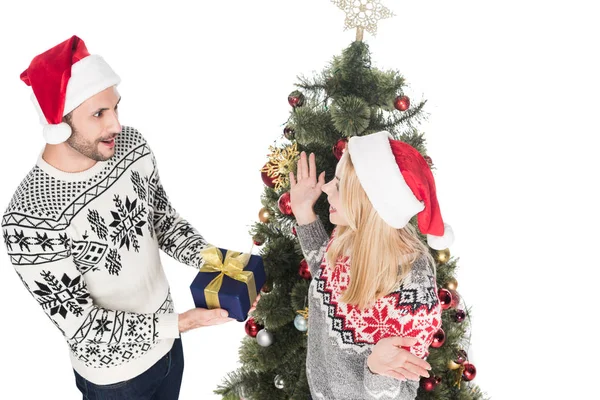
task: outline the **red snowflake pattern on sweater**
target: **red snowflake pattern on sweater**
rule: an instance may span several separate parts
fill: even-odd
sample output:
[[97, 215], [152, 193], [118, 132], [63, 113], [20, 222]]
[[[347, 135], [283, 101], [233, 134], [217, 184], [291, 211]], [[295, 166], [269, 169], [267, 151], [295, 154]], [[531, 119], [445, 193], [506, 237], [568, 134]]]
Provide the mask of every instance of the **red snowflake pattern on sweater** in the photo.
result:
[[415, 263], [411, 272], [393, 293], [377, 300], [372, 308], [361, 310], [340, 300], [350, 281], [350, 261], [347, 257], [339, 259], [333, 269], [323, 257], [320, 273], [317, 278], [317, 290], [322, 296], [323, 305], [328, 309], [328, 317], [331, 321], [333, 331], [337, 332], [344, 343], [362, 346], [375, 344], [381, 339], [394, 336], [408, 336], [417, 338], [418, 343], [409, 350], [418, 357], [426, 357], [434, 335], [441, 326], [441, 308], [437, 294], [435, 280], [432, 274], [427, 272], [424, 263]]

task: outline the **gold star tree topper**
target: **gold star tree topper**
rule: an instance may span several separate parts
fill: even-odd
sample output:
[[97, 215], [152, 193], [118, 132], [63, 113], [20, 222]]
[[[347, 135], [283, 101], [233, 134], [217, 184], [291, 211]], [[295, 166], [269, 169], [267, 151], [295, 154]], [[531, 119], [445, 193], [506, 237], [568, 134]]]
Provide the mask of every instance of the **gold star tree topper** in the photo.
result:
[[381, 4], [379, 0], [330, 0], [346, 13], [345, 25], [345, 29], [357, 28], [356, 37], [356, 41], [362, 41], [365, 28], [371, 34], [376, 35], [377, 29], [377, 23], [380, 19], [389, 18], [395, 15], [389, 9]]

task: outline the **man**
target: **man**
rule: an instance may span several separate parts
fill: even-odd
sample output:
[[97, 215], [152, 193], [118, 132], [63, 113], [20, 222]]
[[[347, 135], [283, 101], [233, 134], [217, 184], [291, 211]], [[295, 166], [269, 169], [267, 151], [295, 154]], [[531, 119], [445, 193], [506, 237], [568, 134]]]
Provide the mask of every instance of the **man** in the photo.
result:
[[101, 56], [89, 54], [83, 41], [75, 36], [36, 57], [20, 78], [33, 89], [32, 98], [40, 116], [47, 145], [34, 167], [20, 184], [2, 219], [3, 235], [9, 257], [23, 283], [68, 342], [77, 385], [85, 399], [178, 399], [184, 363], [179, 333], [192, 329], [231, 321], [225, 310], [192, 309], [181, 314], [174, 313], [168, 283], [159, 258], [159, 248], [179, 261], [196, 268], [204, 264], [199, 252], [208, 245], [203, 237], [175, 211], [168, 199], [160, 180], [154, 156], [143, 137], [135, 129], [121, 126], [118, 117], [119, 94], [116, 88], [120, 79]]

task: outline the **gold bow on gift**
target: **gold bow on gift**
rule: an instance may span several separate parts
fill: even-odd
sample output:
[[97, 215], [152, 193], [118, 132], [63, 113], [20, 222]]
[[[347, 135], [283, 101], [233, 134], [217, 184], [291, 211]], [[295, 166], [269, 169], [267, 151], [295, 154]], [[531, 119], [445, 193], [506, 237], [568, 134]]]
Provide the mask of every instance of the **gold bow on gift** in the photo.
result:
[[221, 308], [218, 296], [225, 275], [235, 280], [245, 283], [248, 289], [251, 305], [257, 297], [256, 286], [253, 272], [244, 270], [252, 254], [246, 254], [227, 250], [224, 262], [222, 253], [217, 247], [210, 247], [201, 251], [201, 255], [205, 261], [204, 265], [198, 270], [201, 272], [220, 272], [220, 274], [209, 283], [204, 290], [207, 305], [208, 309]]

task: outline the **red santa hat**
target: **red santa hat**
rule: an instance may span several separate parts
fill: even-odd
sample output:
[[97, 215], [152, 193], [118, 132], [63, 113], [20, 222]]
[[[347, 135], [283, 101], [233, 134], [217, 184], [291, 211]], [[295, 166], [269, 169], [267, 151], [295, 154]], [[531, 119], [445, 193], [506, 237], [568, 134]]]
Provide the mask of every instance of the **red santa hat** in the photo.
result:
[[87, 99], [104, 90], [120, 83], [120, 78], [100, 55], [90, 55], [83, 40], [74, 35], [71, 38], [35, 57], [28, 68], [20, 76], [21, 80], [33, 89], [32, 100], [40, 117], [40, 121], [44, 127], [43, 132], [45, 141], [50, 144], [57, 144], [66, 141], [72, 133], [70, 126], [62, 121], [63, 117], [72, 111]]
[[447, 248], [452, 244], [454, 237], [451, 227], [443, 222], [436, 194], [434, 178], [429, 166], [421, 154], [414, 148], [406, 143], [396, 140], [385, 130], [371, 135], [351, 137], [348, 143], [348, 151], [360, 182], [373, 206], [383, 220], [392, 227], [400, 229], [406, 226], [412, 217], [416, 214], [419, 229], [427, 238], [428, 245], [433, 249], [440, 250]]

